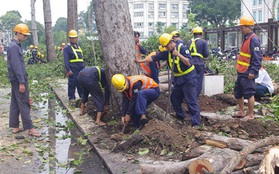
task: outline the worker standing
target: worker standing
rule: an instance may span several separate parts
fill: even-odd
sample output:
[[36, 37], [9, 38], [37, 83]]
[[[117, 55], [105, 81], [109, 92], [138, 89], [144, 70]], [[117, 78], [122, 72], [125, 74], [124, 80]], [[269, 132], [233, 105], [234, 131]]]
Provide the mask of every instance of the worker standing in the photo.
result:
[[[237, 100], [239, 108], [239, 112], [234, 114], [235, 117], [242, 117], [241, 121], [246, 121], [250, 119], [254, 119], [254, 106], [255, 100], [254, 95], [256, 91], [255, 84], [255, 78], [257, 78], [259, 70], [260, 70], [262, 61], [261, 46], [260, 40], [258, 36], [253, 32], [254, 23], [254, 19], [251, 17], [242, 17], [240, 20], [240, 28], [244, 38], [242, 45], [240, 49], [240, 53], [237, 59], [236, 67], [237, 71], [237, 79], [235, 83], [234, 90], [234, 95]], [[244, 99], [248, 99], [248, 114], [245, 113], [244, 108]]]
[[[28, 26], [22, 23], [16, 25], [14, 29], [15, 34], [13, 39], [12, 39], [8, 49], [7, 56], [8, 54], [7, 62], [8, 74], [8, 78], [11, 84], [11, 99], [10, 106], [9, 123], [9, 127], [12, 128], [12, 133], [18, 133], [25, 130], [29, 130], [28, 134], [32, 136], [39, 137], [42, 135], [34, 128], [32, 121], [30, 117], [30, 105], [29, 90], [28, 79], [25, 65], [23, 57], [23, 53], [22, 48], [20, 43], [26, 41], [29, 35], [30, 35]], [[20, 121], [19, 116], [21, 116], [22, 123], [24, 128], [19, 127]]]
[[63, 52], [64, 58], [64, 62], [68, 78], [68, 93], [69, 101], [74, 103], [76, 98], [75, 94], [75, 90], [77, 87], [77, 91], [80, 98], [82, 97], [82, 91], [80, 85], [78, 84], [77, 77], [79, 73], [85, 66], [82, 50], [78, 44], [78, 35], [76, 30], [70, 30], [68, 35], [70, 40], [70, 44], [69, 42], [65, 47]]
[[177, 31], [173, 31], [171, 34], [173, 40], [177, 45], [181, 45], [179, 44], [184, 45], [185, 45], [185, 43], [180, 37], [180, 33]]
[[204, 60], [208, 58], [210, 54], [208, 47], [208, 44], [206, 40], [202, 39], [203, 31], [204, 30], [200, 27], [195, 27], [192, 32], [194, 36], [194, 38], [193, 38], [187, 42], [187, 48], [188, 46], [190, 53], [191, 51], [191, 56], [193, 60], [193, 63], [195, 67], [197, 74], [197, 97], [201, 93], [204, 75], [205, 69], [205, 62]]
[[189, 110], [189, 115], [192, 122], [192, 126], [201, 126], [200, 119], [200, 109], [198, 103], [196, 92], [197, 74], [194, 66], [192, 60], [189, 50], [184, 46], [180, 44], [175, 43], [172, 38], [171, 34], [164, 33], [159, 37], [159, 41], [161, 45], [167, 49], [167, 51], [161, 53], [150, 58], [146, 58], [142, 60], [136, 59], [135, 61], [140, 63], [144, 62], [148, 62], [162, 60], [166, 60], [168, 65], [173, 72], [172, 82], [174, 86], [171, 91], [171, 95], [170, 98], [174, 109], [176, 113], [176, 117], [181, 120], [185, 120], [185, 113], [182, 104], [183, 100], [185, 99], [187, 105]]
[[134, 125], [141, 130], [148, 121], [146, 114], [146, 110], [148, 106], [155, 100], [159, 97], [160, 93], [159, 86], [154, 80], [144, 75], [137, 75], [125, 77], [124, 75], [120, 74], [115, 74], [111, 80], [112, 84], [118, 91], [122, 93], [122, 125], [125, 127], [132, 118]]
[[147, 50], [142, 46], [139, 39], [140, 35], [140, 33], [136, 31], [134, 31], [135, 42], [136, 46], [136, 50], [137, 54], [136, 57], [138, 58], [142, 58], [142, 54], [147, 54]]
[[[90, 93], [92, 97], [95, 105], [97, 113], [96, 122], [98, 125], [103, 126], [107, 124], [101, 121], [101, 117], [108, 111], [109, 100], [110, 94], [110, 88], [107, 82], [105, 74], [105, 70], [102, 68], [91, 66], [93, 67], [87, 67], [81, 70], [78, 75], [77, 79], [82, 89], [83, 93], [82, 99], [81, 102], [81, 111], [80, 115], [84, 115], [85, 113], [85, 104], [86, 104], [88, 100], [88, 96]], [[103, 95], [102, 88], [106, 89], [105, 90], [105, 95]]]

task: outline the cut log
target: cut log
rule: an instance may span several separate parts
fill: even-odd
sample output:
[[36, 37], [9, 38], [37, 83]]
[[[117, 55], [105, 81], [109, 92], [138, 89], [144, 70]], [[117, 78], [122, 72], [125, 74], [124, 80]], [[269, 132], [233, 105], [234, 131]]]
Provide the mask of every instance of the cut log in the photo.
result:
[[168, 74], [164, 75], [162, 75], [158, 77], [161, 84], [162, 83], [168, 83], [169, 81], [170, 79], [171, 81], [171, 77], [172, 76], [168, 77]]
[[200, 146], [199, 146], [195, 148], [191, 149], [183, 154], [182, 157], [182, 161], [184, 161], [194, 158], [201, 156], [201, 155], [210, 150], [214, 147], [211, 146], [204, 145]]
[[[233, 138], [220, 135], [215, 134], [210, 132], [200, 131], [195, 134], [195, 140], [201, 144], [205, 144], [206, 142], [206, 140], [211, 140], [221, 142], [229, 146], [228, 147], [228, 148], [239, 151], [243, 149], [245, 147], [251, 144], [254, 141], [245, 140], [238, 138]], [[263, 149], [257, 149], [256, 152], [263, 152]]]
[[206, 140], [205, 144], [208, 145], [221, 148], [227, 148], [228, 146], [225, 142], [221, 141], [213, 140]]
[[256, 149], [270, 145], [274, 145], [279, 143], [279, 136], [271, 136], [267, 138], [266, 138], [250, 144], [244, 148], [241, 152], [232, 158], [223, 169], [220, 173], [221, 174], [230, 174], [234, 169], [236, 165], [237, 164], [244, 158], [249, 154], [256, 150]]
[[168, 73], [167, 69], [166, 71], [163, 71], [159, 72], [159, 77], [162, 76], [169, 74]]
[[210, 172], [214, 172], [214, 170], [211, 164], [208, 160], [204, 159], [200, 159], [196, 160], [190, 163], [189, 168], [189, 170], [188, 168], [190, 174], [194, 174], [199, 173], [201, 174], [205, 172], [203, 171]]
[[[200, 157], [181, 162], [178, 162], [166, 165], [159, 165], [141, 164], [141, 169], [142, 173], [147, 174], [159, 174], [163, 173], [172, 174], [181, 174], [186, 173], [184, 172], [188, 170], [190, 164], [195, 161], [201, 159], [202, 159], [206, 160], [210, 162], [208, 166], [206, 166], [208, 169], [213, 168], [215, 173], [219, 173], [223, 168], [225, 164], [229, 162], [238, 152], [227, 148], [223, 149], [217, 148], [212, 148], [212, 149], [208, 151], [202, 155]], [[237, 167], [242, 169], [245, 164], [246, 164], [246, 160], [243, 160], [239, 162], [240, 166]], [[205, 165], [205, 164], [206, 163], [202, 164]]]
[[159, 86], [161, 93], [167, 93], [169, 89], [168, 88], [168, 83], [160, 83]]
[[261, 164], [259, 168], [259, 174], [273, 174], [277, 173], [275, 171], [276, 166], [279, 167], [279, 146], [275, 146], [265, 151], [264, 159], [263, 159]]

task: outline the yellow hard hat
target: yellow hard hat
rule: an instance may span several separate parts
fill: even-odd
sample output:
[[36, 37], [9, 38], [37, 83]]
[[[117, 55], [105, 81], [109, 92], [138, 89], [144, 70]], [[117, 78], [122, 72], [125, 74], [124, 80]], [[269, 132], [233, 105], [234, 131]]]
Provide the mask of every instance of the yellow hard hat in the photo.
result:
[[41, 52], [38, 52], [39, 57], [41, 54]]
[[38, 49], [38, 46], [35, 46], [35, 49]]
[[158, 48], [160, 52], [162, 52], [166, 51], [166, 48], [160, 45]]
[[14, 29], [14, 32], [18, 33], [22, 33], [24, 35], [30, 35], [28, 26], [26, 24], [20, 23], [21, 24], [17, 24]]
[[245, 16], [241, 17], [239, 25], [252, 26], [254, 26], [254, 21], [253, 17], [249, 16]]
[[34, 48], [34, 45], [30, 45], [29, 48], [32, 49]]
[[44, 55], [42, 53], [41, 57], [44, 58]]
[[173, 31], [173, 33], [172, 31], [170, 35], [173, 37], [179, 37], [180, 33], [177, 31]]
[[71, 38], [79, 37], [78, 36], [77, 31], [75, 30], [70, 30], [69, 33], [68, 37], [69, 36]]
[[60, 50], [61, 48], [62, 47], [57, 47], [57, 50]]
[[172, 36], [171, 35], [167, 33], [163, 33], [159, 38], [159, 43], [164, 47], [172, 40]]
[[193, 34], [202, 33], [203, 33], [203, 29], [200, 27], [195, 27], [192, 32]]
[[60, 45], [64, 46], [67, 44], [63, 43]]
[[111, 80], [112, 84], [119, 92], [123, 92], [127, 87], [128, 84], [126, 82], [126, 78], [121, 74], [117, 74], [113, 75], [113, 76]]

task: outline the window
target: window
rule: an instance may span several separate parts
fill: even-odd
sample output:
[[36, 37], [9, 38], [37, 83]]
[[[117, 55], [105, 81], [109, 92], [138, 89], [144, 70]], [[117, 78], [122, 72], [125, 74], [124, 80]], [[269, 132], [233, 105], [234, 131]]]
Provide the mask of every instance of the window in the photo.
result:
[[148, 14], [148, 15], [149, 18], [153, 18], [154, 16], [154, 12], [153, 11], [149, 11]]
[[253, 0], [253, 5], [256, 6], [257, 4], [257, 0]]
[[261, 5], [262, 4], [262, 0], [259, 0], [259, 3], [257, 4]]
[[143, 4], [134, 4], [134, 9], [143, 9]]
[[177, 4], [171, 4], [171, 9], [178, 9], [179, 5]]
[[159, 4], [159, 10], [166, 9], [166, 4]]
[[153, 10], [154, 8], [154, 4], [152, 3], [148, 3], [148, 10]]
[[143, 23], [141, 22], [135, 22], [134, 24], [134, 28], [143, 28]]
[[187, 13], [185, 12], [183, 12], [183, 19], [187, 19]]
[[257, 12], [255, 11], [253, 11], [253, 18], [256, 19], [257, 19]]
[[188, 5], [187, 4], [183, 4], [183, 11], [188, 10]]
[[158, 15], [159, 18], [164, 17], [166, 17], [166, 12], [159, 12], [159, 17]]
[[150, 37], [154, 35], [154, 31], [149, 31], [148, 34], [149, 38]]
[[142, 17], [143, 16], [143, 12], [134, 12], [134, 17]]
[[178, 12], [171, 12], [171, 18], [178, 18]]
[[154, 28], [154, 23], [153, 22], [149, 22], [148, 25], [149, 28]]
[[262, 22], [263, 18], [262, 20], [262, 10], [259, 10], [258, 13], [258, 22]]

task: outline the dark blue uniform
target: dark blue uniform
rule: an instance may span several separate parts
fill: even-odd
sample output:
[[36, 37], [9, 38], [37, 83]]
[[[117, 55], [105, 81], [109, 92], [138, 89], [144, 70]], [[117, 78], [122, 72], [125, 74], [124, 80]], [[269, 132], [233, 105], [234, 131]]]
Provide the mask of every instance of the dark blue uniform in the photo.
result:
[[[135, 82], [132, 88], [132, 96], [130, 101], [129, 99], [125, 93], [124, 91], [122, 94], [122, 117], [124, 117], [126, 115], [130, 115], [133, 120], [134, 124], [136, 127], [140, 127], [140, 122], [141, 116], [142, 114], [146, 114], [146, 110], [148, 106], [149, 105], [159, 97], [160, 93], [159, 87], [155, 88], [145, 89], [141, 89], [142, 85], [142, 82], [140, 81], [136, 81], [138, 82]], [[130, 86], [130, 83], [128, 79], [128, 86]]]
[[[14, 128], [19, 128], [19, 113], [21, 116], [24, 130], [28, 130], [33, 128], [33, 125], [30, 116], [29, 92], [28, 87], [28, 83], [26, 70], [24, 61], [23, 56], [23, 52], [20, 43], [14, 39], [12, 39], [11, 43], [9, 46], [7, 54], [7, 58], [8, 76], [10, 82], [12, 86], [11, 93], [10, 113], [9, 120], [9, 127]], [[20, 94], [19, 90], [19, 84], [24, 84], [25, 86], [25, 92]]]
[[[67, 72], [72, 71], [73, 75], [68, 77], [68, 94], [69, 100], [75, 99], [75, 90], [77, 87], [78, 94], [81, 99], [82, 96], [82, 91], [77, 81], [77, 77], [80, 71], [84, 68], [85, 68], [85, 63], [83, 62], [70, 62], [70, 60], [76, 59], [76, 57], [71, 47], [74, 44], [70, 43], [72, 44], [65, 46], [63, 53], [64, 55], [64, 62]], [[76, 52], [77, 55], [79, 59], [82, 59], [83, 57], [82, 53], [80, 52]], [[78, 48], [80, 48], [79, 45]]]
[[[77, 79], [81, 87], [83, 92], [82, 99], [82, 103], [86, 103], [88, 100], [88, 96], [90, 93], [92, 97], [97, 110], [97, 112], [103, 112], [104, 110], [104, 105], [108, 105], [109, 104], [110, 90], [109, 86], [107, 82], [105, 74], [105, 70], [101, 68], [99, 70], [95, 67], [87, 67], [80, 71], [78, 76]], [[105, 98], [102, 91], [102, 90], [103, 87], [105, 92]]]
[[[185, 119], [185, 113], [183, 108], [182, 105], [183, 100], [185, 99], [189, 110], [189, 115], [192, 122], [192, 126], [197, 126], [201, 124], [200, 121], [200, 109], [198, 103], [196, 92], [197, 75], [195, 69], [193, 69], [193, 70], [186, 74], [179, 76], [174, 76], [173, 75], [172, 80], [174, 87], [172, 88], [171, 95], [171, 101], [174, 109], [176, 113], [177, 118], [181, 119]], [[180, 62], [180, 67], [183, 72], [184, 72], [192, 68], [193, 68], [193, 64], [192, 59], [189, 53], [189, 52], [185, 46], [181, 45], [180, 48], [180, 54], [181, 54], [185, 57], [189, 58], [190, 62], [192, 66], [189, 67], [185, 65], [181, 60]], [[166, 60], [168, 61], [168, 66], [170, 66], [170, 63], [168, 57], [169, 57], [169, 53], [170, 52], [166, 51], [152, 57], [153, 61]], [[178, 68], [175, 64], [174, 67], [174, 73], [178, 73], [179, 72]], [[176, 45], [176, 49], [179, 50], [178, 45], [177, 43]]]
[[[255, 75], [255, 78], [257, 78], [258, 74], [259, 71], [261, 67], [262, 57], [260, 39], [256, 36], [255, 36], [251, 38], [250, 45], [250, 52], [251, 54], [250, 65], [248, 69], [245, 73], [237, 73], [237, 79], [235, 83], [234, 91], [234, 95], [236, 99], [240, 99], [240, 98], [244, 97], [244, 99], [248, 99], [254, 95], [256, 91], [255, 88], [255, 79], [249, 79], [248, 78], [248, 74], [250, 73]], [[252, 33], [253, 35], [253, 32], [250, 33], [244, 36], [244, 41], [242, 42], [245, 42]]]
[[[202, 58], [201, 56], [193, 55], [191, 54], [193, 61], [193, 65], [194, 63], [197, 74], [197, 95], [198, 97], [201, 92], [204, 75], [205, 70], [204, 65], [205, 65], [204, 58], [207, 58], [210, 54], [206, 40], [199, 38], [199, 36], [194, 36], [195, 41], [195, 45], [197, 53], [198, 53], [204, 57]], [[189, 40], [187, 44], [187, 48], [188, 47], [190, 52], [192, 53], [195, 51], [192, 49], [190, 49], [190, 46], [192, 42], [192, 40]]]
[[177, 45], [184, 45], [185, 47], [185, 43], [182, 39], [178, 39], [176, 42]]

